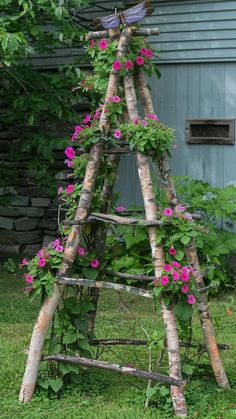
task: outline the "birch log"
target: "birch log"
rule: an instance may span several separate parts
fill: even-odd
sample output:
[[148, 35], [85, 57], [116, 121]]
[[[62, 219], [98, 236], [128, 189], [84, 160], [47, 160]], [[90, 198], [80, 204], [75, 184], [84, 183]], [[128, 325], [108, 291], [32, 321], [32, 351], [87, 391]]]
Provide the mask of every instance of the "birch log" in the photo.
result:
[[[209, 311], [207, 298], [205, 295], [201, 295], [199, 304], [198, 305], [198, 311], [201, 323], [206, 349], [207, 347], [208, 356], [218, 385], [223, 388], [230, 388], [229, 383], [220, 356], [218, 347], [216, 341], [213, 325]], [[159, 168], [162, 179], [164, 182], [164, 187], [168, 201], [174, 207], [178, 204], [178, 200], [174, 184], [171, 176], [171, 172], [167, 158], [165, 157], [160, 161]], [[140, 68], [137, 75], [137, 83], [140, 93], [141, 99], [145, 114], [151, 113], [155, 113], [153, 104], [149, 89], [148, 89], [145, 75]], [[189, 263], [193, 264], [196, 270], [196, 274], [195, 276], [196, 282], [199, 288], [204, 288], [205, 286], [198, 260], [198, 258], [194, 242], [192, 242], [187, 249], [187, 255]]]
[[[165, 304], [164, 299], [161, 300], [162, 315], [166, 333], [168, 358], [169, 364], [170, 376], [182, 383], [181, 365], [178, 334], [175, 316], [172, 307]], [[138, 171], [144, 204], [146, 217], [149, 220], [155, 221], [156, 219], [157, 210], [150, 171], [148, 157], [137, 151], [136, 156]], [[160, 277], [162, 272], [165, 261], [162, 247], [156, 245], [156, 237], [157, 231], [156, 227], [149, 227], [148, 231], [153, 263], [156, 277]], [[138, 118], [137, 102], [133, 79], [131, 75], [128, 74], [124, 76], [124, 82], [127, 106], [129, 114], [131, 120]], [[185, 417], [187, 416], [187, 408], [182, 385], [178, 387], [171, 385], [171, 391], [174, 410], [176, 416]]]
[[[60, 300], [64, 287], [56, 284], [54, 290], [52, 297], [47, 297], [39, 313], [32, 335], [28, 356], [27, 363], [19, 396], [19, 400], [24, 403], [30, 401], [33, 396], [36, 384], [39, 367], [46, 335], [52, 320], [57, 306]], [[79, 203], [75, 216], [76, 219], [84, 220], [88, 217], [96, 179], [101, 162], [103, 150], [103, 142], [101, 141], [92, 146], [87, 166]], [[64, 252], [64, 256], [61, 270], [57, 273], [58, 277], [66, 274], [70, 268], [76, 256], [79, 243], [81, 239], [83, 230], [83, 226], [73, 226], [72, 230], [68, 237]], [[119, 41], [117, 55], [119, 57], [125, 54], [132, 31], [130, 27], [123, 31]], [[105, 105], [110, 96], [115, 95], [119, 76], [117, 72], [111, 71], [105, 98]], [[109, 124], [104, 106], [99, 123], [99, 127], [102, 133], [106, 132], [109, 128]], [[110, 31], [111, 37], [116, 37], [119, 30], [115, 29]]]

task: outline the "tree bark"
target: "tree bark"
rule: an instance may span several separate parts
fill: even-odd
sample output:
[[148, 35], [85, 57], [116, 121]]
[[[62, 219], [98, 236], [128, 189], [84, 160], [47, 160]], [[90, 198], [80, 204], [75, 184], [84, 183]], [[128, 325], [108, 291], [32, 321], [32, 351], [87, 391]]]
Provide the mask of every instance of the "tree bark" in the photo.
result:
[[[181, 365], [178, 334], [175, 316], [172, 307], [166, 305], [162, 297], [161, 302], [162, 315], [167, 339], [167, 348], [169, 364], [170, 376], [182, 383]], [[144, 203], [146, 219], [156, 221], [157, 210], [150, 171], [148, 158], [139, 152], [136, 152], [136, 158], [139, 176]], [[148, 230], [149, 237], [155, 274], [157, 278], [161, 276], [165, 262], [163, 250], [162, 246], [157, 246], [156, 241], [156, 237], [157, 231], [156, 227], [149, 227]], [[124, 78], [124, 82], [126, 97], [126, 101], [129, 114], [131, 120], [138, 118], [137, 102], [133, 79], [131, 75], [126, 75]], [[171, 388], [172, 399], [174, 410], [176, 416], [185, 417], [187, 416], [187, 408], [182, 385], [178, 387], [172, 385]]]
[[[229, 382], [222, 363], [220, 356], [213, 325], [209, 311], [207, 298], [204, 293], [200, 293], [198, 305], [198, 311], [201, 322], [202, 327], [202, 331], [208, 356], [215, 376], [217, 382], [221, 388], [230, 388]], [[189, 264], [193, 266], [194, 270], [194, 274], [195, 280], [199, 288], [204, 288], [204, 282], [201, 273], [198, 259], [195, 247], [193, 240], [188, 246], [186, 250], [186, 253]]]
[[[200, 302], [198, 305], [198, 311], [202, 327], [202, 331], [210, 362], [218, 385], [223, 388], [229, 388], [229, 383], [221, 360], [215, 336], [213, 324], [210, 316], [207, 298], [204, 294], [201, 294]], [[174, 207], [178, 204], [178, 200], [174, 184], [171, 176], [171, 172], [167, 158], [165, 156], [159, 163], [159, 167], [164, 187], [168, 201]], [[155, 113], [149, 89], [148, 89], [145, 75], [141, 69], [138, 72], [138, 87], [141, 94], [141, 99], [145, 114], [151, 113]], [[198, 258], [194, 242], [192, 242], [187, 249], [187, 255], [189, 263], [193, 264], [196, 270], [195, 280], [200, 289], [205, 287], [199, 264]]]
[[[28, 356], [27, 363], [19, 396], [19, 400], [24, 403], [30, 401], [34, 393], [38, 372], [40, 362], [45, 339], [57, 306], [60, 300], [63, 289], [55, 283], [53, 297], [47, 297], [42, 306], [33, 330]], [[103, 140], [92, 146], [87, 166], [79, 203], [74, 219], [84, 220], [88, 217], [90, 209], [96, 178], [101, 164], [103, 149]], [[76, 256], [78, 247], [83, 233], [83, 226], [73, 226], [72, 230], [68, 237], [64, 252], [62, 266], [57, 275], [58, 278], [68, 272]], [[132, 29], [128, 28], [122, 32], [118, 46], [117, 57], [124, 55], [127, 49], [128, 43], [133, 31]], [[105, 105], [110, 97], [115, 95], [119, 78], [119, 74], [111, 70], [105, 100]], [[109, 123], [104, 105], [99, 124], [99, 128], [103, 134], [109, 129]], [[118, 33], [116, 29], [110, 31], [111, 37], [116, 37]]]
[[145, 379], [150, 379], [162, 382], [166, 384], [173, 384], [176, 386], [180, 385], [179, 381], [165, 375], [136, 369], [132, 367], [126, 366], [122, 366], [117, 364], [113, 364], [108, 362], [97, 360], [80, 357], [62, 355], [61, 353], [57, 355], [48, 355], [42, 357], [42, 361], [49, 361], [49, 360], [72, 363], [95, 368], [99, 368], [111, 370], [127, 375], [129, 375]]

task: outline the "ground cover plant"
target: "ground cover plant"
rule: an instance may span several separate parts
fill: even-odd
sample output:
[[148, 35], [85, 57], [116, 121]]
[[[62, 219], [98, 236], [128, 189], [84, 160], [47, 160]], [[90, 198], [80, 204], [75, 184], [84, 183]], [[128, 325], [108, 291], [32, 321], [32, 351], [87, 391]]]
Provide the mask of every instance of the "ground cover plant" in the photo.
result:
[[[30, 337], [33, 324], [39, 308], [39, 301], [35, 300], [33, 304], [29, 306], [28, 296], [23, 292], [25, 285], [23, 280], [15, 273], [8, 272], [6, 268], [1, 270], [0, 289], [0, 340], [1, 344], [0, 383], [0, 415], [2, 419], [14, 417], [28, 419], [65, 418], [124, 418], [162, 418], [171, 417], [172, 410], [167, 388], [162, 386], [152, 399], [148, 410], [144, 409], [147, 385], [146, 381], [134, 379], [111, 372], [103, 372], [92, 369], [82, 369], [77, 381], [73, 385], [69, 383], [56, 393], [38, 387], [36, 394], [32, 402], [26, 405], [18, 404], [18, 393], [22, 377], [27, 347]], [[236, 418], [236, 404], [235, 400], [236, 378], [235, 365], [236, 349], [236, 331], [235, 294], [211, 301], [210, 306], [216, 325], [218, 342], [228, 342], [232, 348], [222, 354], [226, 370], [229, 376], [232, 388], [228, 391], [221, 390], [216, 385], [208, 364], [206, 355], [202, 355], [199, 368], [194, 374], [186, 389], [186, 395], [189, 407], [189, 418], [226, 419]], [[103, 291], [99, 305], [97, 321], [98, 338], [111, 337], [120, 337], [120, 328], [122, 327], [124, 337], [131, 337], [136, 327], [136, 337], [145, 338], [145, 334], [137, 321], [141, 321], [143, 326], [148, 333], [152, 331], [154, 322], [157, 330], [162, 331], [159, 308], [155, 316], [154, 309], [149, 300], [124, 295], [120, 296], [112, 291]], [[127, 347], [117, 347], [112, 355], [106, 349], [102, 355], [102, 359], [113, 359], [116, 363], [124, 362], [137, 365], [137, 358], [147, 368], [147, 347], [142, 347], [135, 350]], [[200, 339], [201, 334], [198, 319], [194, 316], [194, 324], [196, 332], [196, 337]], [[134, 313], [138, 320], [134, 321], [133, 315], [129, 313]]]

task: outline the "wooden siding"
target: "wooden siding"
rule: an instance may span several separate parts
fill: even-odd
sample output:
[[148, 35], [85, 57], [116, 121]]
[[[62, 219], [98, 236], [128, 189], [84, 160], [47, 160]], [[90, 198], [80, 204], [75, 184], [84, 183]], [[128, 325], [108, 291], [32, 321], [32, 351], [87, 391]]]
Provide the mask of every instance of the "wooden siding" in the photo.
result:
[[[154, 14], [143, 21], [143, 26], [148, 27], [158, 26], [161, 32], [159, 37], [150, 38], [151, 44], [160, 51], [160, 56], [157, 62], [183, 62], [236, 61], [236, 1], [190, 0], [165, 0], [160, 1], [153, 1], [153, 6], [155, 10]], [[33, 63], [37, 66], [47, 68], [54, 67], [59, 64], [72, 64], [76, 62], [81, 65], [79, 57], [82, 52], [78, 50], [58, 49], [53, 57], [43, 54], [32, 58]], [[89, 17], [91, 20], [97, 16], [111, 14], [114, 10], [114, 2], [104, 0], [99, 3], [106, 10], [95, 8], [93, 1], [87, 7], [84, 13], [85, 17]], [[127, 2], [117, 1], [115, 5], [121, 9], [128, 8], [127, 4], [134, 4], [137, 2]]]
[[[160, 66], [162, 76], [160, 80], [155, 79], [151, 80], [150, 84], [156, 112], [162, 122], [176, 129], [176, 137], [177, 149], [173, 151], [171, 165], [173, 174], [189, 176], [207, 181], [214, 185], [221, 187], [231, 184], [236, 185], [236, 145], [199, 145], [187, 144], [185, 135], [186, 119], [236, 119], [236, 63], [206, 63], [196, 64], [164, 64]], [[127, 206], [133, 204], [142, 202], [137, 174], [134, 161], [122, 162], [120, 169], [120, 177], [117, 188], [121, 193], [120, 201]]]

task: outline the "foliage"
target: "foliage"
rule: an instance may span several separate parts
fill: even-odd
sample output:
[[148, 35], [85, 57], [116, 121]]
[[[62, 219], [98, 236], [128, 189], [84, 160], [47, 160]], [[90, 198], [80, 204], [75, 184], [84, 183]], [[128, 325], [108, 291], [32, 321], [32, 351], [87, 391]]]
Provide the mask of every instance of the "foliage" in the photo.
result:
[[236, 217], [235, 209], [236, 205], [236, 188], [233, 186], [227, 186], [223, 188], [214, 187], [205, 182], [184, 177], [176, 177], [176, 187], [181, 200], [188, 206], [189, 211], [199, 214], [202, 218], [202, 222], [205, 228], [202, 230], [201, 234], [195, 237], [196, 244], [198, 249], [202, 271], [206, 270], [205, 276], [210, 284], [218, 286], [220, 291], [235, 288], [234, 267], [234, 256], [236, 249], [236, 236], [234, 228]]
[[[20, 404], [17, 397], [24, 367], [26, 355], [22, 349], [27, 347], [32, 328], [40, 306], [40, 302], [36, 299], [29, 309], [28, 300], [23, 291], [24, 285], [17, 275], [1, 270], [0, 281], [0, 317], [1, 353], [4, 360], [0, 365], [0, 412], [1, 418], [6, 419], [10, 417], [24, 417], [24, 419], [37, 419], [41, 417], [75, 418], [102, 419], [115, 418], [162, 419], [167, 417], [167, 413], [164, 407], [166, 398], [160, 397], [158, 391], [150, 400], [150, 408], [144, 409], [145, 396], [147, 381], [134, 379], [108, 371], [81, 368], [78, 376], [71, 373], [71, 381], [67, 375], [66, 383], [56, 395], [53, 390], [37, 389], [36, 395], [30, 404]], [[224, 362], [226, 370], [230, 375], [231, 389], [226, 391], [217, 388], [211, 372], [205, 367], [194, 376], [190, 383], [186, 385], [185, 390], [189, 411], [189, 416], [201, 419], [213, 419], [220, 415], [226, 419], [234, 417], [236, 407], [235, 398], [235, 387], [236, 379], [234, 366], [236, 353], [236, 320], [233, 303], [231, 316], [227, 313], [226, 306], [228, 298], [212, 300], [211, 305], [212, 316], [218, 316], [221, 320], [218, 330], [218, 342], [228, 342], [232, 348], [228, 351], [224, 351]], [[96, 322], [100, 337], [118, 337], [122, 327], [123, 337], [129, 337], [133, 332], [133, 316], [127, 322], [127, 312], [122, 312], [118, 309], [120, 300], [117, 293], [105, 290], [101, 294]], [[134, 348], [126, 347], [117, 347], [113, 354], [105, 350], [102, 355], [101, 359], [121, 363], [121, 357], [124, 363], [138, 364], [137, 357], [145, 368], [147, 365], [147, 347]], [[137, 319], [141, 321], [148, 333], [152, 332], [155, 320], [152, 305], [148, 299], [125, 296], [125, 300]], [[196, 334], [195, 338], [201, 340], [201, 333], [198, 320], [194, 315], [194, 330]], [[156, 329], [164, 334], [161, 316], [157, 313]], [[47, 366], [42, 362], [41, 367], [41, 374], [47, 377]], [[136, 337], [145, 338], [144, 332], [140, 330]], [[202, 361], [206, 362], [207, 357], [203, 356]], [[169, 413], [171, 407], [169, 403]]]
[[76, 104], [81, 100], [81, 96], [77, 90], [73, 91], [73, 86], [77, 85], [81, 72], [73, 66], [55, 66], [54, 70], [47, 70], [41, 71], [33, 65], [33, 56], [37, 54], [46, 53], [53, 56], [58, 48], [80, 47], [81, 43], [81, 38], [84, 32], [75, 22], [72, 11], [88, 1], [84, 0], [73, 0], [58, 2], [42, 0], [36, 2], [17, 0], [2, 0], [1, 5], [0, 30], [0, 70], [1, 98], [7, 109], [4, 119], [4, 128], [15, 131], [21, 140], [19, 144], [14, 144], [10, 156], [13, 161], [25, 159], [29, 160], [29, 169], [36, 170], [38, 184], [47, 186], [55, 195], [55, 186], [53, 182], [53, 175], [56, 170], [51, 168], [55, 160], [55, 151], [63, 149], [68, 141], [67, 134], [69, 127], [59, 121], [67, 121], [71, 123], [76, 120], [77, 116]]

